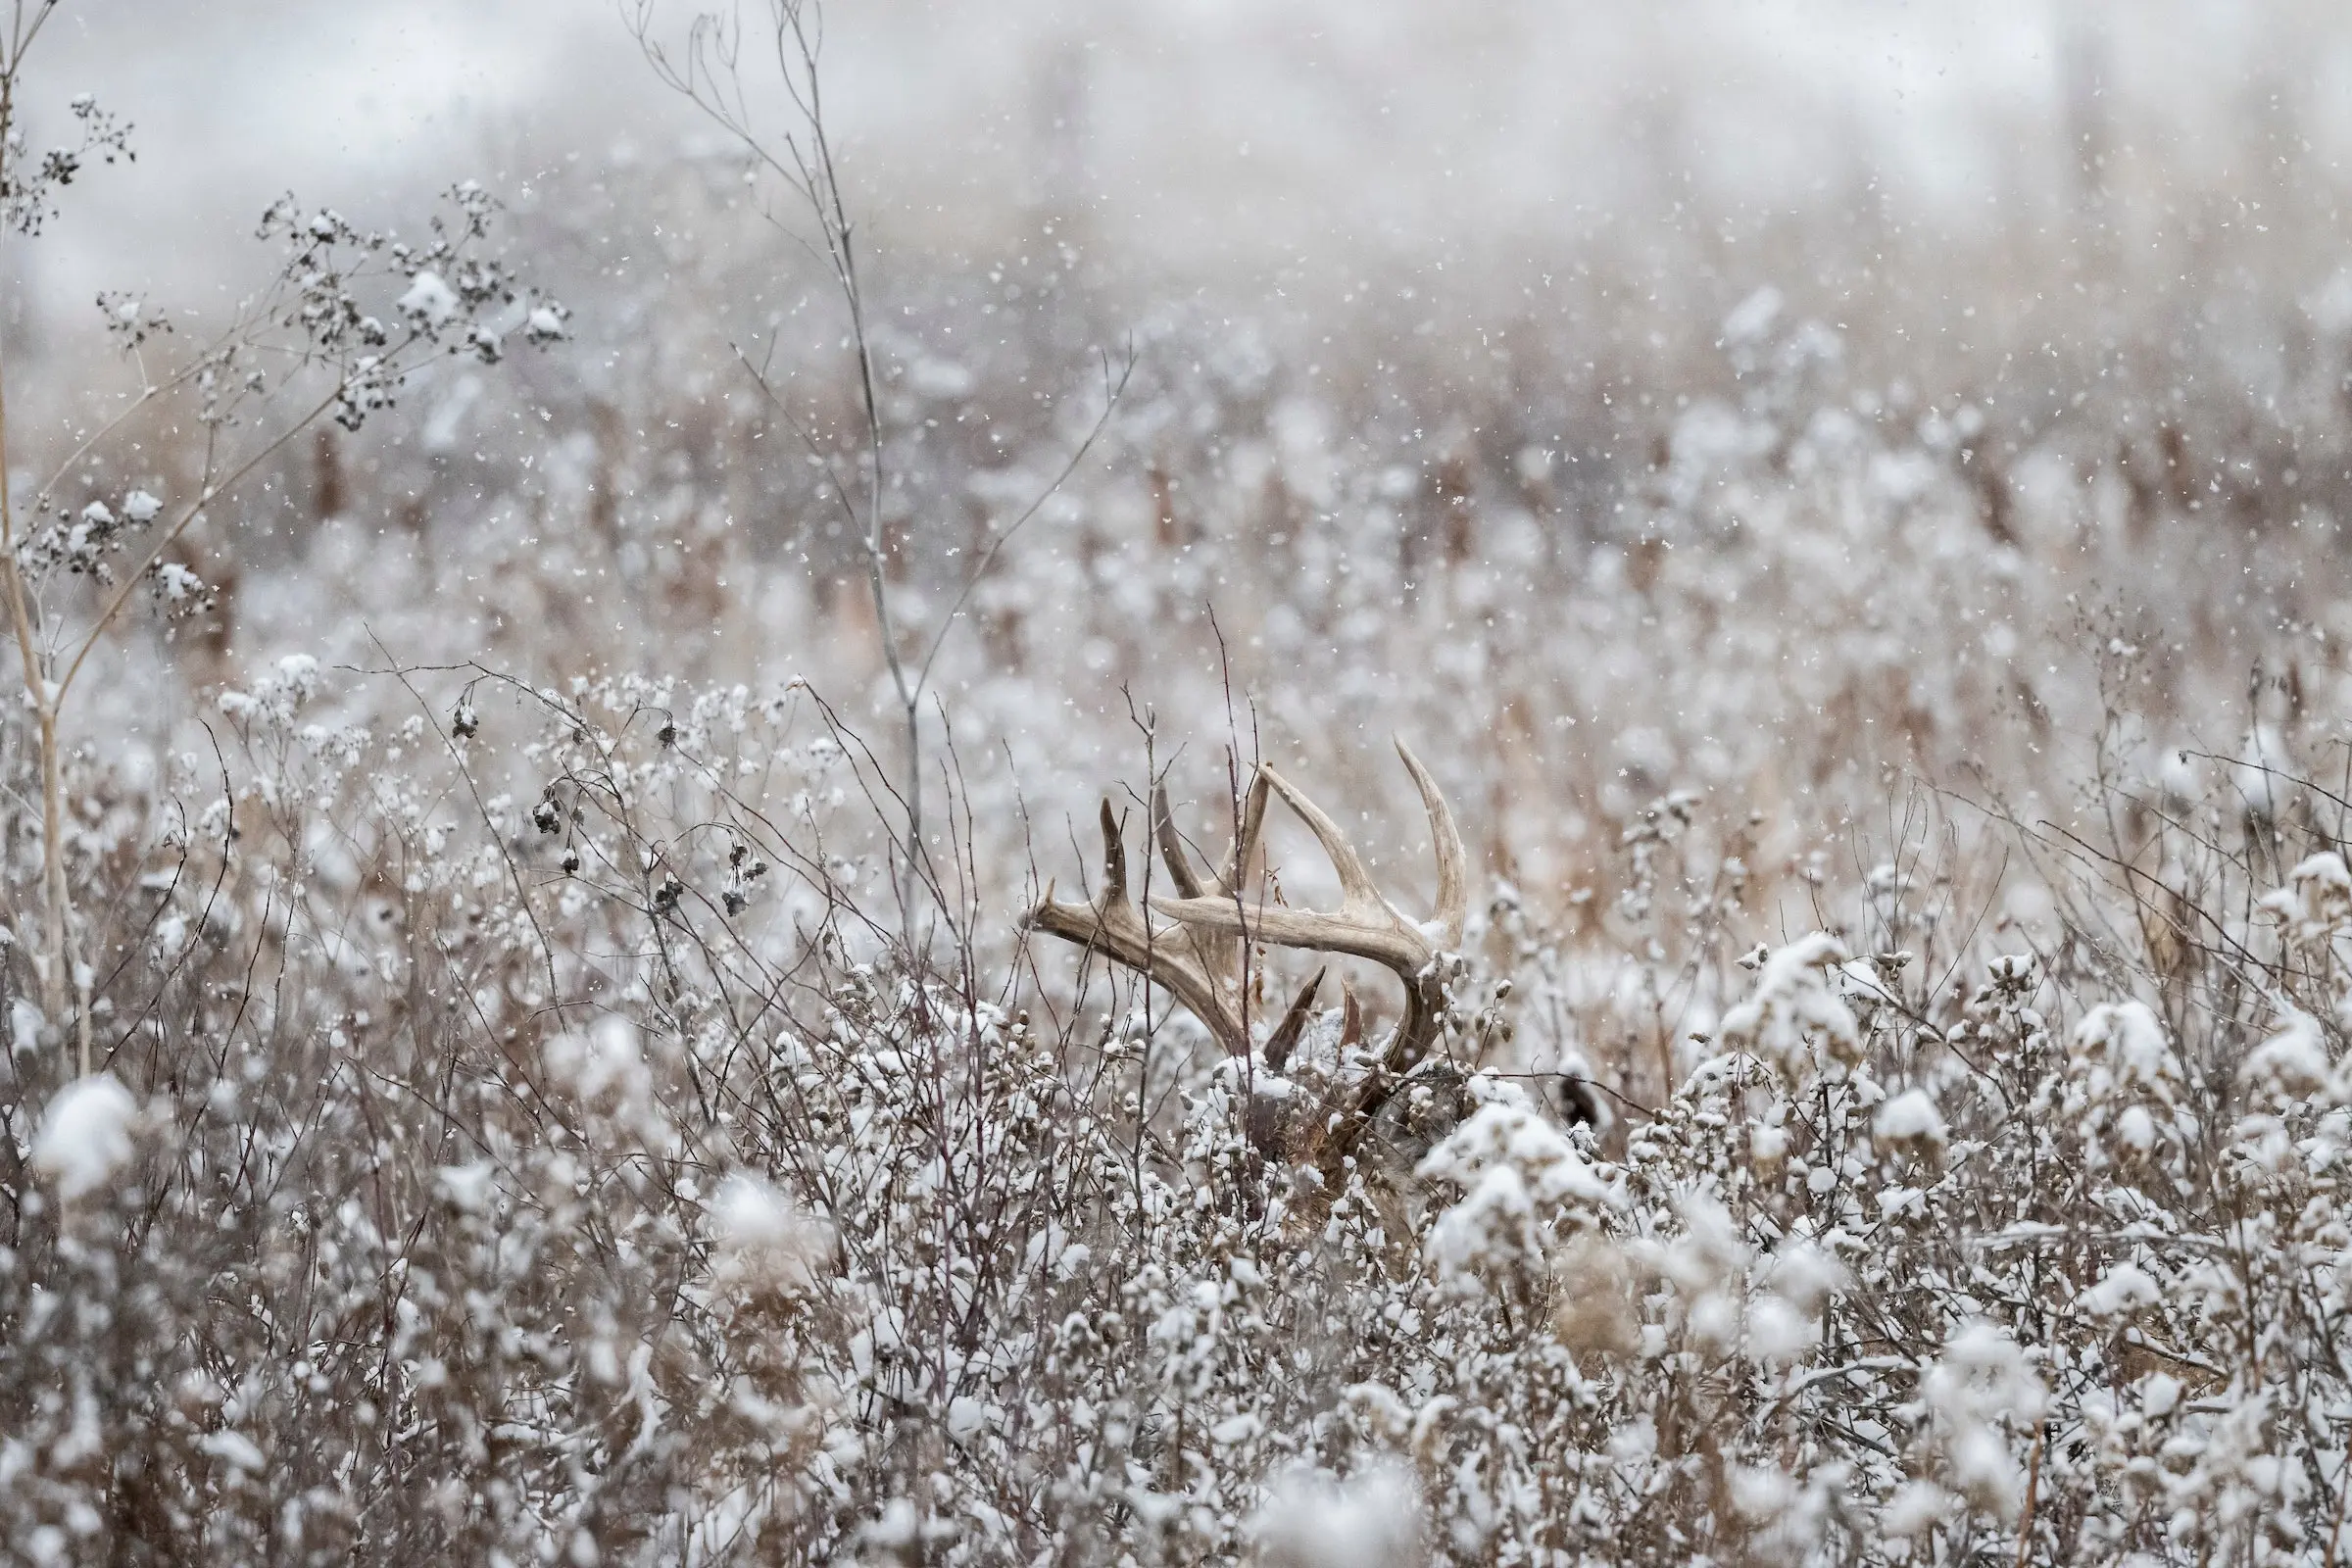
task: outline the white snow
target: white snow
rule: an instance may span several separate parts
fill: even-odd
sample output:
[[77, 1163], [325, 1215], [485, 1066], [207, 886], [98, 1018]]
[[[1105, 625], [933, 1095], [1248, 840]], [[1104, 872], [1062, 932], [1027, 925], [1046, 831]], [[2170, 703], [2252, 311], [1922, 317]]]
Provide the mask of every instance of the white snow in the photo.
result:
[[2333, 937], [2352, 923], [2352, 872], [2338, 854], [2328, 850], [2307, 858], [2287, 873], [2286, 886], [2259, 900], [2259, 907], [2282, 923], [2291, 941], [2308, 943]]
[[1520, 1099], [1498, 1098], [1486, 1103], [1427, 1154], [1417, 1169], [1422, 1180], [1451, 1182], [1464, 1194], [1433, 1223], [1424, 1246], [1442, 1277], [1466, 1283], [1482, 1274], [1517, 1269], [1541, 1252], [1544, 1236], [1551, 1226], [1624, 1204], [1623, 1191], [1594, 1170], [1560, 1129]]
[[1261, 1562], [1281, 1568], [1401, 1568], [1420, 1561], [1420, 1531], [1412, 1501], [1420, 1490], [1415, 1476], [1393, 1463], [1373, 1466], [1343, 1482], [1321, 1470], [1298, 1470], [1282, 1480], [1254, 1523]]
[[2080, 1300], [2084, 1309], [2097, 1317], [2116, 1316], [2155, 1304], [2160, 1298], [2160, 1293], [2154, 1280], [2141, 1268], [2129, 1262], [2116, 1264], [2096, 1283], [2082, 1292]]
[[831, 1240], [824, 1226], [806, 1215], [790, 1196], [760, 1175], [738, 1171], [722, 1180], [708, 1206], [713, 1246], [714, 1275], [723, 1283], [754, 1289], [792, 1290], [804, 1288], [811, 1281], [813, 1268], [828, 1252]]
[[1945, 1124], [1936, 1102], [1925, 1090], [1915, 1088], [1894, 1097], [1880, 1107], [1874, 1123], [1874, 1136], [1882, 1141], [1941, 1143], [1945, 1136]]
[[1769, 1365], [1789, 1365], [1813, 1349], [1822, 1337], [1819, 1320], [1777, 1296], [1763, 1295], [1751, 1301], [1748, 1319], [1749, 1348], [1757, 1358]]
[[2116, 1004], [2102, 1004], [2092, 1008], [2074, 1032], [2077, 1054], [2096, 1057], [2117, 1083], [2151, 1086], [2179, 1078], [2179, 1067], [2161, 1023], [2144, 1004], [2134, 1001]]
[[463, 1165], [442, 1166], [436, 1173], [437, 1184], [443, 1196], [455, 1206], [464, 1211], [479, 1213], [487, 1209], [496, 1188], [496, 1167], [491, 1161], [484, 1160]]
[[1820, 1067], [1848, 1060], [1859, 1047], [1860, 1031], [1854, 1013], [1834, 988], [1832, 977], [1848, 958], [1843, 946], [1834, 937], [1817, 931], [1764, 956], [1752, 997], [1724, 1013], [1721, 1032], [1726, 1047], [1756, 1055], [1793, 1083]]
[[202, 1450], [239, 1470], [258, 1475], [265, 1467], [265, 1456], [257, 1445], [249, 1438], [234, 1430], [222, 1430], [200, 1437], [197, 1445]]
[[72, 1203], [105, 1187], [135, 1154], [132, 1135], [137, 1119], [137, 1104], [127, 1089], [110, 1073], [99, 1073], [70, 1083], [53, 1098], [45, 1111], [32, 1147], [31, 1161], [35, 1171], [53, 1181], [62, 1200]]
[[969, 397], [977, 382], [971, 371], [953, 361], [933, 356], [926, 356], [915, 361], [907, 372], [908, 385], [919, 395], [933, 401], [951, 402]]
[[459, 307], [459, 297], [436, 272], [426, 269], [415, 274], [408, 289], [397, 302], [397, 309], [406, 317], [436, 328], [450, 320]]
[[584, 1102], [596, 1102], [611, 1093], [623, 1104], [640, 1101], [651, 1088], [651, 1076], [643, 1058], [635, 1028], [625, 1019], [611, 1015], [598, 1019], [585, 1033], [569, 1032], [550, 1038], [543, 1050], [549, 1073], [569, 1086]]

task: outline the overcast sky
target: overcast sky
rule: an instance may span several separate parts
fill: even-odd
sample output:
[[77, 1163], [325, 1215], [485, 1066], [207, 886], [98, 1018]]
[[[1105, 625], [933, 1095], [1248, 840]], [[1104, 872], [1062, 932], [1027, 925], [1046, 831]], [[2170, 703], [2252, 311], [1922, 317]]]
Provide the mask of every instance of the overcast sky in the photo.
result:
[[[2140, 136], [2142, 160], [2186, 169], [2236, 155], [2229, 127], [2277, 100], [2330, 161], [2347, 140], [2346, 9], [2293, 0], [2156, 0], [1892, 5], [1871, 0], [1687, 0], [1655, 6], [1530, 0], [1007, 0], [999, 4], [834, 0], [828, 75], [859, 190], [891, 222], [984, 226], [1045, 194], [1084, 202], [1107, 237], [1164, 271], [1456, 232], [1565, 228], [1687, 197], [1766, 207], [1843, 180], [1954, 214], [2007, 182], [2062, 178], [2069, 71]], [[509, 188], [563, 159], [666, 153], [696, 133], [693, 120], [652, 80], [611, 0], [67, 0], [32, 73], [34, 114], [91, 90], [137, 122], [138, 170], [92, 175], [31, 270], [42, 297], [80, 303], [97, 287], [202, 289], [242, 273], [235, 251], [260, 209], [287, 187], [373, 221], [414, 207], [415, 188], [472, 173]]]

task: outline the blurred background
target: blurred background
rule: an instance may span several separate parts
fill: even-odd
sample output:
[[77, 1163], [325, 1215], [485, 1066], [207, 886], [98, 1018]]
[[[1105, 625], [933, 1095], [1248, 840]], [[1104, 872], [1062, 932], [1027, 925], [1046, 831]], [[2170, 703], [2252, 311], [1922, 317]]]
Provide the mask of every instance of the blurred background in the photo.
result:
[[[1903, 235], [1976, 247], [2012, 228], [2134, 251], [2222, 199], [2248, 227], [2273, 227], [2296, 200], [2328, 208], [2352, 126], [2352, 20], [2317, 0], [1997, 0], [1962, 8], [1822, 0], [1693, 0], [1643, 8], [1508, 0], [1439, 9], [1393, 0], [959, 5], [842, 0], [824, 16], [831, 116], [879, 243], [940, 249], [1022, 242], [1047, 211], [1083, 234], [1093, 261], [1142, 292], [1215, 288], [1306, 310], [1348, 290], [1347, 271], [1367, 260], [1538, 278], [1592, 265], [1593, 244], [1633, 254], [1677, 239], [1735, 269], [1740, 251], [1806, 225], [1827, 263]], [[587, 0], [359, 0], [332, 8], [263, 0], [81, 0], [63, 9], [43, 52], [47, 80], [122, 103], [142, 130], [140, 168], [84, 189], [37, 273], [44, 304], [74, 303], [92, 287], [235, 286], [242, 220], [288, 187], [362, 215], [437, 187], [463, 168], [507, 189], [592, 186], [600, 172], [696, 153], [707, 129], [645, 70], [621, 6]], [[687, 6], [655, 11], [672, 33]]]

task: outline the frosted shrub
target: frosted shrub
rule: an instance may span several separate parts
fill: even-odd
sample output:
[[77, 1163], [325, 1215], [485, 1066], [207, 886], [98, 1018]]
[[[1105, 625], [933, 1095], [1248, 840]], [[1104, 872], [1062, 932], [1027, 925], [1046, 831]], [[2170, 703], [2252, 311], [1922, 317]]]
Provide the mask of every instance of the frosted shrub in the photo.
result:
[[1505, 1093], [1488, 1101], [1423, 1159], [1416, 1173], [1422, 1181], [1449, 1184], [1461, 1195], [1444, 1207], [1431, 1226], [1426, 1250], [1440, 1281], [1469, 1287], [1524, 1291], [1526, 1277], [1544, 1273], [1544, 1260], [1581, 1231], [1596, 1225], [1600, 1212], [1623, 1205], [1623, 1194], [1597, 1177], [1574, 1144], [1508, 1085]]
[[1309, 1471], [1282, 1476], [1253, 1529], [1262, 1560], [1272, 1568], [1402, 1568], [1419, 1560], [1419, 1524], [1412, 1501], [1413, 1478], [1401, 1465], [1374, 1465], [1341, 1483]]
[[112, 1074], [102, 1073], [72, 1082], [58, 1092], [44, 1111], [29, 1152], [31, 1170], [50, 1181], [59, 1199], [69, 1204], [103, 1190], [132, 1157], [137, 1106], [129, 1093]]
[[[2346, 1395], [2324, 1348], [2344, 1311], [2342, 975], [2256, 904], [2258, 867], [2236, 865], [2243, 949], [2209, 967], [2164, 970], [2080, 935], [2044, 954], [1917, 921], [1868, 879], [1832, 923], [1724, 967], [1717, 1018], [1671, 1097], [1597, 1131], [1510, 1065], [1516, 1019], [1542, 1016], [1561, 979], [1521, 916], [1512, 987], [1448, 970], [1445, 1122], [1418, 1160], [1289, 1164], [1251, 1130], [1258, 1073], [1128, 984], [1077, 995], [1004, 915], [963, 917], [935, 890], [921, 949], [906, 946], [861, 744], [814, 695], [619, 679], [539, 688], [468, 671], [405, 722], [340, 723], [338, 679], [296, 657], [226, 695], [227, 792], [123, 861], [152, 932], [92, 1007], [122, 1032], [102, 1079], [42, 1079], [46, 1053], [11, 1052], [0, 1398], [19, 1416], [0, 1443], [11, 1536], [72, 1554], [133, 1541], [184, 1555], [697, 1561], [1320, 1561], [1334, 1549], [1449, 1563], [2041, 1559], [2311, 1561], [2332, 1521], [2341, 1473], [2321, 1415]], [[1308, 1095], [1392, 1028], [1348, 998], [1305, 1016], [1284, 1082]]]
[[[267, 413], [289, 366], [346, 431], [414, 399], [479, 459], [454, 487], [440, 437], [368, 449], [368, 495], [340, 494], [243, 614], [213, 558], [167, 559], [243, 469], [202, 453], [75, 466], [12, 514], [8, 571], [89, 640], [134, 592], [163, 612], [132, 665], [204, 690], [197, 719], [61, 747], [57, 660], [37, 643], [0, 737], [11, 813], [0, 845], [0, 1550], [28, 1561], [969, 1564], [2330, 1563], [2345, 1524], [2352, 897], [2318, 734], [2337, 608], [2315, 605], [2290, 664], [2200, 762], [2169, 740], [2244, 674], [2079, 608], [2067, 559], [2099, 557], [2184, 626], [2212, 621], [2240, 529], [2209, 527], [2192, 433], [2156, 480], [2086, 415], [2039, 432], [1860, 383], [1846, 338], [1768, 290], [1730, 311], [1711, 386], [1655, 388], [1656, 424], [1438, 380], [1469, 412], [1450, 434], [1385, 383], [1345, 395], [1339, 346], [1296, 363], [1207, 308], [1146, 323], [1157, 359], [1079, 413], [1035, 395], [1096, 322], [1067, 291], [991, 295], [958, 362], [897, 323], [857, 345], [852, 389], [818, 344], [764, 400], [713, 390], [684, 312], [622, 296], [605, 358], [512, 391], [466, 378], [575, 325], [494, 253], [486, 193], [465, 185], [408, 241], [289, 201], [264, 218], [284, 267], [228, 336], [180, 362], [188, 430], [255, 432], [252, 476], [290, 496], [304, 475]], [[1478, 820], [1426, 923], [1335, 872], [1389, 972], [1192, 912], [1218, 1028], [1100, 956], [1101, 911], [1050, 950], [1030, 928], [1081, 773], [1143, 733], [1143, 811], [1219, 772], [1192, 819], [1246, 809], [1241, 714], [1255, 701], [1268, 754], [1300, 754], [1370, 818], [1361, 734], [1408, 720]], [[1927, 771], [1984, 759], [2002, 787], [2082, 786], [2075, 803], [1871, 825], [1888, 758]], [[0, 160], [0, 218], [28, 230], [74, 172], [125, 149], [114, 122], [74, 104], [57, 152]], [[2064, 606], [2107, 647], [2103, 715], [2020, 652]], [[106, 330], [157, 363], [187, 321], [110, 295]], [[1290, 855], [1263, 884], [1295, 931], [1321, 868]], [[1155, 748], [1223, 723], [1232, 753], [1186, 774]], [[1372, 1137], [1318, 1141], [1354, 1093], [1388, 1095]], [[2321, 579], [2318, 524], [2261, 546]], [[197, 674], [182, 640], [212, 625], [245, 642]], [[2319, 427], [2296, 459], [2316, 494], [2342, 442]], [[896, 606], [930, 630], [891, 650], [864, 621]], [[2162, 563], [2177, 506], [2210, 572]], [[814, 450], [766, 457], [806, 397]], [[1590, 416], [1600, 445], [1555, 465], [1549, 442]], [[2310, 390], [2335, 400], [2341, 356], [2313, 347]], [[420, 495], [380, 532], [342, 514]], [[1117, 463], [1080, 466], [1096, 428], [1127, 443]], [[1307, 962], [1348, 973], [1331, 1008]], [[315, 652], [270, 641], [308, 616]]]

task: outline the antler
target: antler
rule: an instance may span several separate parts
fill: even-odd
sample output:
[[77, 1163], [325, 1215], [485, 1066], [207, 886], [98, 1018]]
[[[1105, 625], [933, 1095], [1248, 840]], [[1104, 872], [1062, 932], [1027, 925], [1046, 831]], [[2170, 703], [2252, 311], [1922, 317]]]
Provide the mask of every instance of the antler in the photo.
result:
[[[1185, 1004], [1231, 1055], [1247, 1055], [1250, 1047], [1238, 1003], [1238, 990], [1223, 975], [1221, 943], [1204, 952], [1201, 937], [1181, 927], [1156, 931], [1149, 927], [1128, 895], [1127, 862], [1121, 823], [1107, 798], [1101, 806], [1100, 823], [1104, 843], [1104, 885], [1089, 905], [1057, 903], [1050, 885], [1045, 899], [1029, 913], [1028, 923], [1078, 945], [1092, 949], [1162, 985]], [[1177, 845], [1168, 862], [1179, 887], [1198, 891], [1200, 885]], [[1165, 789], [1155, 792], [1155, 808], [1164, 820]], [[1162, 826], [1163, 855], [1174, 842], [1172, 830]], [[1236, 864], [1246, 863], [1246, 847], [1237, 842]]]
[[1231, 895], [1151, 899], [1151, 908], [1200, 933], [1219, 933], [1232, 943], [1245, 939], [1297, 949], [1342, 954], [1370, 959], [1396, 974], [1406, 987], [1405, 1019], [1388, 1054], [1391, 1068], [1408, 1067], [1423, 1055], [1434, 1039], [1440, 1002], [1433, 962], [1461, 944], [1468, 904], [1467, 857], [1453, 816], [1434, 779], [1400, 739], [1396, 747], [1422, 797], [1438, 861], [1438, 906], [1435, 918], [1423, 925], [1407, 918], [1380, 893], [1362, 859], [1328, 815], [1300, 791], [1270, 768], [1259, 769], [1258, 781], [1271, 787], [1312, 831], [1338, 873], [1342, 891], [1341, 906], [1331, 913], [1245, 904]]
[[[1205, 898], [1230, 902], [1236, 900], [1260, 838], [1270, 792], [1269, 774], [1261, 768], [1253, 778], [1235, 826], [1235, 840], [1222, 868], [1209, 874], [1205, 882], [1194, 868], [1180, 833], [1174, 825], [1164, 782], [1155, 785], [1153, 795], [1154, 833], [1161, 855], [1179, 894], [1185, 899]], [[1240, 983], [1241, 938], [1209, 928], [1187, 928], [1196, 953], [1210, 974], [1231, 976], [1238, 996]]]
[[[1161, 984], [1188, 1006], [1230, 1054], [1247, 1055], [1251, 1048], [1241, 1000], [1243, 943], [1251, 942], [1364, 957], [1387, 967], [1404, 982], [1407, 1010], [1383, 1063], [1394, 1072], [1413, 1065], [1434, 1042], [1442, 997], [1434, 959], [1460, 945], [1469, 897], [1466, 857], [1455, 821], [1433, 777], [1399, 739], [1396, 746], [1424, 802], [1438, 860], [1439, 885], [1437, 916], [1425, 925], [1409, 920], [1380, 894], [1360, 856], [1315, 803], [1270, 768], [1259, 767], [1243, 808], [1233, 848], [1221, 871], [1204, 878], [1196, 870], [1173, 824], [1163, 786], [1153, 794], [1154, 835], [1178, 896], [1150, 898], [1150, 908], [1177, 923], [1173, 930], [1152, 931], [1128, 897], [1125, 851], [1120, 824], [1106, 800], [1101, 816], [1106, 851], [1104, 888], [1089, 906], [1061, 904], [1049, 895], [1029, 916], [1031, 924], [1099, 952]], [[1240, 891], [1259, 837], [1269, 791], [1279, 795], [1314, 833], [1341, 879], [1341, 906], [1329, 913], [1245, 903]], [[1298, 996], [1267, 1044], [1271, 1066], [1277, 1047], [1285, 1057], [1300, 1032], [1322, 978], [1320, 971]]]

